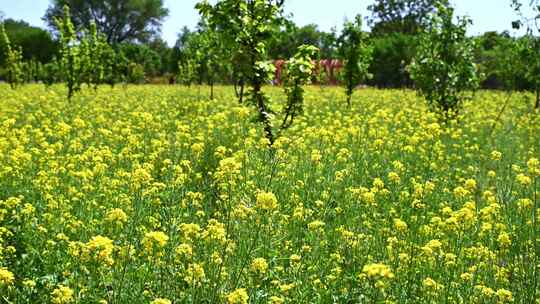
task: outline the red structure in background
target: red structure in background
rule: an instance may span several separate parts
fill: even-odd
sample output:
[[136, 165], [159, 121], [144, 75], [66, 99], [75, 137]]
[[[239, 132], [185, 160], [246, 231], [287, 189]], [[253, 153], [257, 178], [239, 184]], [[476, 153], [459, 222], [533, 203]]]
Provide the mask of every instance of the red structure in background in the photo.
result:
[[[335, 85], [339, 84], [338, 77], [340, 71], [343, 67], [342, 61], [337, 59], [323, 59], [318, 61], [314, 61], [315, 68], [313, 72], [316, 79], [320, 75], [321, 69], [323, 70], [326, 84]], [[283, 69], [287, 62], [284, 60], [280, 59], [273, 62], [276, 69], [275, 76], [273, 81], [274, 85], [282, 85], [282, 75]], [[317, 83], [321, 81], [320, 79], [317, 79]]]

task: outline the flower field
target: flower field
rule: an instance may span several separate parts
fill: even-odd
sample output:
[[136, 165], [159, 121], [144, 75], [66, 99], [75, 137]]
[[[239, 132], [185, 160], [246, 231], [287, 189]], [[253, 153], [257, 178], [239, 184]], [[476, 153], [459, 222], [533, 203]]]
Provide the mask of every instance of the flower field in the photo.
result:
[[[261, 126], [253, 118], [253, 106], [238, 105], [232, 87], [216, 87], [216, 100], [207, 100], [207, 88], [172, 86], [133, 86], [84, 90], [68, 103], [64, 87], [29, 85], [15, 91], [0, 84], [0, 303], [11, 303], [409, 303], [540, 303], [540, 115], [529, 108], [526, 94], [514, 94], [503, 112], [506, 94], [482, 90], [465, 106], [458, 121], [442, 124], [413, 91], [364, 89], [356, 92], [349, 110], [341, 88], [307, 87], [304, 114], [279, 136], [270, 150]], [[278, 114], [285, 97], [279, 88], [265, 88]]]

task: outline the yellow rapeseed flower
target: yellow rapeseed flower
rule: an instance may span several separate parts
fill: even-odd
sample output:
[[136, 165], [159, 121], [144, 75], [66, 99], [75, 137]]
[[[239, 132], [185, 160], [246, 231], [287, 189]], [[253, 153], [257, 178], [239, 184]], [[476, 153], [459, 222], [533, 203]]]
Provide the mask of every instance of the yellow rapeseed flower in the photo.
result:
[[60, 286], [52, 291], [51, 296], [51, 302], [54, 304], [62, 304], [71, 303], [74, 299], [73, 300], [74, 291], [70, 288], [66, 286], [60, 285]]
[[268, 269], [268, 265], [265, 259], [263, 258], [255, 258], [252, 262], [250, 267], [251, 271], [258, 274], [262, 274], [266, 273], [267, 269]]
[[394, 226], [397, 231], [404, 232], [408, 229], [408, 226], [406, 222], [400, 219], [394, 219]]
[[498, 151], [492, 151], [490, 155], [491, 155], [491, 159], [496, 161], [501, 160], [502, 156], [502, 153]]
[[262, 191], [257, 194], [256, 199], [256, 203], [257, 207], [263, 210], [271, 211], [276, 209], [278, 208], [278, 204], [276, 196], [272, 193]]
[[516, 181], [523, 186], [529, 186], [532, 182], [531, 178], [528, 176], [524, 174], [521, 173], [516, 176]]
[[513, 301], [513, 296], [511, 291], [504, 289], [498, 289], [496, 292], [496, 294], [500, 302], [504, 303]]
[[394, 275], [391, 270], [390, 267], [384, 264], [378, 263], [371, 263], [373, 264], [368, 264], [363, 266], [362, 273], [364, 273], [370, 279], [379, 279], [383, 278], [390, 279], [394, 278]]
[[93, 237], [85, 244], [84, 249], [84, 255], [90, 255], [94, 256], [97, 260], [105, 263], [109, 265], [113, 265], [112, 253], [114, 249], [114, 245], [112, 240], [106, 237], [99, 235]]
[[107, 212], [106, 219], [108, 221], [114, 223], [118, 225], [121, 225], [127, 222], [128, 218], [126, 214], [122, 209], [118, 208], [113, 208]]
[[[3, 285], [12, 285], [14, 281], [14, 274], [5, 268], [4, 267], [0, 267], [0, 286]], [[1, 246], [0, 248], [1, 250]]]
[[151, 303], [152, 304], [169, 304], [173, 303], [169, 300], [164, 298], [158, 298], [154, 299]]
[[165, 246], [169, 239], [169, 238], [164, 232], [160, 231], [154, 231], [146, 233], [142, 241], [143, 246], [147, 252], [151, 252], [154, 248], [160, 248]]
[[226, 296], [227, 302], [229, 304], [247, 304], [249, 300], [249, 297], [245, 288], [240, 288], [230, 293]]

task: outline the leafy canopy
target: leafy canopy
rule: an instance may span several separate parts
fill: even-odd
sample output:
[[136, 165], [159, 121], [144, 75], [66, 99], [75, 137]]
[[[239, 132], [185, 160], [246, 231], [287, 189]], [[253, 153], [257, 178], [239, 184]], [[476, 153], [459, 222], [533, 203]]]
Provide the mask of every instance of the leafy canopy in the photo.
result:
[[303, 113], [304, 90], [302, 86], [310, 83], [315, 65], [313, 60], [319, 51], [317, 47], [310, 45], [301, 45], [298, 49], [297, 53], [287, 62], [284, 71], [284, 89], [287, 96], [287, 103], [285, 109], [285, 116], [281, 127], [282, 129], [290, 127], [294, 121], [295, 117]]
[[351, 98], [355, 88], [363, 81], [367, 80], [372, 75], [367, 71], [372, 60], [372, 48], [368, 43], [366, 33], [362, 31], [362, 19], [360, 15], [357, 15], [354, 22], [345, 22], [344, 28], [342, 33], [338, 40], [338, 53], [340, 57], [344, 62], [343, 72], [343, 77], [346, 87], [347, 103], [350, 107], [351, 102]]
[[391, 33], [397, 32], [407, 34], [415, 34], [420, 32], [428, 26], [430, 21], [430, 14], [435, 12], [437, 4], [440, 3], [444, 5], [448, 5], [448, 1], [434, 0], [376, 0], [374, 4], [368, 6], [368, 10], [372, 13], [368, 23], [372, 26], [372, 33], [375, 35]]
[[77, 31], [83, 28], [89, 28], [91, 23], [95, 23], [97, 27], [98, 32], [104, 34], [108, 43], [113, 44], [129, 41], [147, 41], [154, 35], [159, 32], [163, 18], [168, 17], [168, 10], [164, 6], [163, 0], [52, 0], [52, 2], [43, 18], [52, 29], [59, 30], [54, 19], [62, 16], [64, 6], [69, 5], [72, 15], [72, 21]]
[[474, 46], [473, 41], [466, 36], [467, 26], [472, 23], [470, 19], [465, 17], [457, 17], [457, 23], [454, 23], [454, 9], [439, 3], [436, 13], [431, 16], [429, 26], [421, 38], [416, 56], [409, 68], [413, 79], [419, 92], [426, 97], [428, 103], [448, 118], [457, 114], [467, 91], [476, 89], [478, 85], [478, 79], [476, 66], [473, 61], [473, 54]]

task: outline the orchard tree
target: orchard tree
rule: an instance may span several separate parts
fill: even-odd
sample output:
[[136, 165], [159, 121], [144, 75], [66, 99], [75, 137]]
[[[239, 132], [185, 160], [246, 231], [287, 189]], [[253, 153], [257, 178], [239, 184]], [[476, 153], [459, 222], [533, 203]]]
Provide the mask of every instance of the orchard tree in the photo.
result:
[[472, 23], [470, 19], [458, 16], [457, 23], [454, 23], [454, 9], [439, 3], [436, 13], [432, 15], [430, 24], [421, 37], [416, 56], [409, 67], [411, 75], [419, 92], [426, 98], [431, 107], [441, 112], [446, 121], [458, 114], [463, 101], [467, 96], [468, 91], [475, 90], [478, 86], [477, 68], [473, 61], [473, 41], [466, 36], [467, 26]]
[[224, 45], [231, 53], [232, 64], [236, 66], [236, 73], [248, 82], [251, 88], [249, 94], [249, 101], [256, 106], [258, 113], [258, 120], [263, 124], [266, 138], [271, 146], [274, 141], [274, 137], [270, 111], [267, 104], [268, 98], [262, 91], [262, 86], [272, 78], [275, 68], [273, 64], [268, 61], [267, 46], [276, 30], [282, 22], [281, 14], [284, 0], [222, 0], [213, 5], [206, 1], [198, 3], [196, 7], [210, 27], [219, 33], [223, 40]]
[[101, 62], [103, 66], [103, 77], [102, 82], [111, 86], [114, 87], [116, 83], [123, 82], [126, 80], [127, 69], [128, 61], [122, 52], [116, 50], [108, 44], [104, 44], [101, 55]]
[[[425, 29], [429, 23], [429, 15], [435, 11], [437, 3], [442, 0], [375, 0], [367, 7], [371, 14], [368, 19], [368, 24], [371, 28], [371, 42], [373, 46], [373, 61], [370, 67], [370, 71], [373, 75], [373, 79], [369, 83], [382, 87], [411, 87], [410, 75], [407, 71], [406, 66], [410, 64], [416, 51], [417, 41], [417, 35]], [[447, 0], [442, 3], [447, 4]]]
[[532, 89], [535, 94], [535, 109], [540, 109], [540, 38], [532, 35], [527, 35], [518, 41], [518, 50], [520, 58], [524, 64], [519, 65], [523, 67], [522, 71], [526, 80], [532, 85]]
[[189, 88], [196, 78], [195, 72], [196, 66], [196, 65], [193, 59], [185, 59], [178, 62], [178, 70], [177, 81], [182, 84], [188, 86]]
[[68, 99], [71, 99], [74, 93], [80, 90], [83, 81], [84, 67], [84, 62], [82, 49], [78, 40], [77, 39], [75, 28], [71, 20], [69, 6], [64, 6], [64, 13], [63, 18], [57, 18], [56, 23], [59, 30], [60, 46], [60, 68], [64, 73], [64, 77], [68, 91]]
[[287, 97], [287, 101], [285, 109], [285, 115], [281, 127], [283, 129], [290, 127], [293, 123], [295, 117], [303, 113], [304, 93], [303, 85], [309, 84], [315, 67], [313, 60], [319, 51], [317, 47], [309, 45], [303, 45], [298, 48], [297, 53], [286, 63], [284, 71], [284, 87]]
[[40, 78], [43, 83], [44, 83], [46, 87], [50, 87], [51, 86], [55, 83], [59, 82], [62, 80], [60, 64], [56, 57], [53, 57], [51, 61], [45, 64], [44, 64]]
[[42, 63], [36, 60], [32, 59], [27, 61], [23, 62], [22, 67], [24, 78], [23, 76], [25, 84], [26, 83], [32, 82], [36, 82], [40, 79], [39, 78], [42, 73]]
[[105, 35], [107, 42], [113, 45], [124, 42], [132, 42], [137, 41], [144, 42], [148, 41], [154, 35], [159, 32], [162, 21], [168, 14], [168, 10], [164, 7], [163, 0], [56, 0], [52, 0], [50, 5], [43, 19], [48, 23], [50, 27], [56, 30], [60, 30], [55, 20], [62, 16], [64, 6], [69, 6], [72, 14], [72, 21], [76, 31], [80, 31], [84, 29], [89, 28], [91, 23], [95, 23], [99, 32]]
[[430, 20], [430, 14], [436, 11], [438, 4], [448, 5], [448, 1], [434, 0], [376, 0], [373, 4], [369, 5], [368, 9], [372, 14], [368, 21], [372, 28], [373, 35], [381, 35], [391, 33], [416, 34], [422, 31], [429, 26]]
[[110, 47], [105, 40], [103, 36], [97, 33], [97, 29], [95, 23], [91, 23], [89, 29], [81, 41], [81, 47], [82, 57], [85, 61], [83, 63], [83, 74], [84, 80], [89, 87], [93, 86], [97, 90], [98, 85], [104, 83], [105, 77], [105, 64], [109, 63], [106, 58], [107, 52]]
[[351, 98], [355, 88], [362, 82], [370, 78], [371, 74], [367, 71], [372, 60], [372, 48], [368, 45], [367, 38], [367, 34], [362, 31], [362, 20], [360, 15], [357, 15], [354, 22], [345, 22], [342, 34], [341, 35], [338, 40], [338, 52], [340, 57], [344, 62], [342, 76], [346, 86], [347, 102], [348, 106], [351, 106]]
[[182, 42], [182, 53], [181, 60], [179, 64], [179, 70], [183, 73], [179, 75], [183, 83], [189, 83], [196, 79], [199, 85], [205, 82], [210, 86], [210, 99], [213, 99], [214, 94], [214, 85], [220, 75], [226, 75], [228, 58], [224, 57], [227, 53], [223, 51], [222, 39], [219, 37], [218, 33], [204, 24], [200, 24], [198, 31], [190, 34], [187, 40]]
[[209, 28], [200, 33], [200, 44], [201, 48], [196, 52], [199, 64], [202, 68], [202, 72], [207, 83], [210, 87], [210, 99], [214, 100], [214, 85], [219, 74], [220, 75], [227, 75], [227, 58], [223, 56], [227, 54], [223, 52], [224, 47], [222, 43], [223, 39], [219, 38], [219, 33]]
[[96, 26], [91, 24], [89, 30], [84, 30], [78, 35], [71, 20], [70, 11], [69, 7], [65, 5], [63, 18], [56, 20], [59, 31], [61, 48], [60, 49], [59, 69], [62, 73], [68, 89], [68, 99], [71, 99], [74, 93], [81, 90], [81, 85], [86, 82], [89, 87], [93, 85], [96, 90], [99, 84], [105, 83], [105, 71], [114, 72], [108, 65], [114, 57], [110, 59], [112, 50], [105, 40], [97, 31]]
[[533, 17], [528, 17], [523, 13], [522, 8], [523, 4], [518, 0], [512, 0], [512, 6], [520, 18], [512, 23], [512, 25], [516, 30], [522, 27], [526, 27], [526, 34], [524, 38], [520, 40], [519, 49], [520, 58], [522, 59], [525, 64], [521, 65], [524, 67], [524, 75], [527, 81], [531, 83], [536, 96], [535, 109], [540, 109], [540, 39], [538, 36], [540, 33], [540, 1], [536, 0], [531, 0], [529, 3], [533, 11]]
[[23, 71], [22, 52], [21, 48], [13, 47], [7, 34], [4, 27], [4, 23], [0, 23], [0, 45], [2, 48], [1, 53], [5, 58], [4, 62], [7, 73], [7, 81], [10, 85], [13, 90], [18, 86], [23, 83], [23, 78], [24, 74]]

